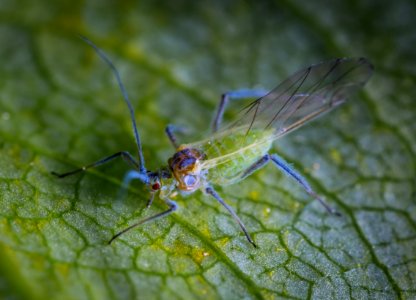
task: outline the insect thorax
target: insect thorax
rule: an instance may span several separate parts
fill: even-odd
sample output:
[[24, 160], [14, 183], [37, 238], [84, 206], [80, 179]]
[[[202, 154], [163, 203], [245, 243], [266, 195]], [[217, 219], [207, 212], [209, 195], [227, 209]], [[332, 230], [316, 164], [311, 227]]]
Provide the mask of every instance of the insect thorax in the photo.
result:
[[201, 161], [205, 159], [206, 155], [201, 151], [197, 149], [182, 147], [182, 146], [178, 148], [178, 150], [168, 161], [169, 167], [178, 183], [177, 186], [179, 190], [186, 191], [193, 191], [199, 188], [201, 181]]

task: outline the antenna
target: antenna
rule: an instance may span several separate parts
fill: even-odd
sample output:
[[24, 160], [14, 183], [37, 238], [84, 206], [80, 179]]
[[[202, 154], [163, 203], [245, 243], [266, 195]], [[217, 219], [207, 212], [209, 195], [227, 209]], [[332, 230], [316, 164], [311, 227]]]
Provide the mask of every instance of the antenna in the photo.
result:
[[146, 174], [146, 170], [145, 166], [141, 142], [136, 123], [134, 110], [129, 100], [127, 92], [121, 80], [120, 74], [109, 58], [105, 54], [101, 49], [97, 47], [94, 43], [87, 38], [81, 35], [78, 35], [81, 39], [92, 47], [100, 57], [111, 69], [113, 71], [124, 99], [127, 105], [129, 110], [132, 123], [133, 130], [136, 142], [138, 149], [139, 163], [140, 173]]

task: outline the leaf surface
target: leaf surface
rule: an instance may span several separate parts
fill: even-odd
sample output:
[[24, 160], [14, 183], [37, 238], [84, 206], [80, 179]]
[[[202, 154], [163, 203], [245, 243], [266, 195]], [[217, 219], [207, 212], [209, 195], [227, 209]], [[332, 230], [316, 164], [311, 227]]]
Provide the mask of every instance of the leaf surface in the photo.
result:
[[[7, 299], [268, 299], [285, 298], [344, 299], [348, 298], [411, 299], [416, 297], [416, 154], [416, 108], [414, 96], [416, 73], [414, 2], [404, 0], [397, 2], [306, 2], [300, 1], [222, 3], [150, 3], [86, 1], [65, 5], [48, 1], [26, 2], [1, 1], [0, 6], [0, 243], [0, 295]], [[304, 174], [316, 191], [343, 214], [341, 218], [329, 215], [292, 180], [269, 165], [238, 184], [226, 187], [218, 187], [218, 191], [243, 220], [259, 246], [256, 250], [249, 244], [230, 215], [212, 199], [198, 192], [186, 197], [175, 197], [181, 209], [169, 217], [147, 224], [124, 235], [110, 246], [105, 244], [113, 234], [140, 219], [165, 209], [164, 204], [157, 200], [149, 210], [144, 209], [149, 194], [141, 184], [134, 184], [125, 200], [119, 199], [121, 181], [129, 167], [121, 160], [86, 173], [62, 179], [53, 178], [51, 171], [64, 172], [122, 150], [136, 153], [128, 112], [111, 72], [88, 46], [76, 37], [78, 33], [89, 37], [110, 56], [120, 72], [134, 106], [148, 169], [157, 170], [174, 152], [163, 132], [167, 123], [190, 127], [190, 135], [179, 135], [185, 141], [207, 134], [221, 93], [241, 88], [272, 88], [298, 69], [334, 57], [368, 57], [376, 67], [375, 75], [361, 93], [335, 111], [276, 142], [273, 149]], [[230, 118], [240, 105], [234, 102], [226, 116]]]

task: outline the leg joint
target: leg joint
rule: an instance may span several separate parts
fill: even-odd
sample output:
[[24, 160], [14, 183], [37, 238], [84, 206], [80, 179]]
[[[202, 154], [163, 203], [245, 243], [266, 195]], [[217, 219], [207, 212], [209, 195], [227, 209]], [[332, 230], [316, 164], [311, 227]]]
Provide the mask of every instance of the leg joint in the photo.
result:
[[170, 209], [169, 208], [170, 212], [173, 212], [177, 211], [178, 207], [177, 203], [174, 201], [170, 200], [166, 200], [166, 202]]

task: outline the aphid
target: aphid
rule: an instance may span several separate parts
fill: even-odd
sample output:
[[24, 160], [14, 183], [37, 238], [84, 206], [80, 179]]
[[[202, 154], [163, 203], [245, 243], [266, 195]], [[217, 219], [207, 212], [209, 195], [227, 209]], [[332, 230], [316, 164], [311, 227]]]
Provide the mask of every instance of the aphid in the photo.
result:
[[[146, 170], [141, 141], [136, 124], [134, 111], [118, 72], [110, 60], [98, 47], [85, 37], [80, 37], [93, 48], [97, 53], [111, 68], [117, 80], [124, 99], [129, 109], [133, 130], [138, 150], [138, 161], [126, 151], [119, 152], [76, 170], [61, 174], [51, 172], [60, 178], [75, 174], [106, 163], [120, 156], [134, 168], [125, 175], [124, 187], [128, 186], [132, 180], [138, 179], [147, 186], [151, 194], [147, 207], [151, 205], [156, 193], [166, 203], [168, 209], [138, 222], [117, 233], [109, 240], [109, 244], [124, 233], [142, 224], [168, 215], [178, 208], [177, 204], [169, 198], [176, 192], [189, 193], [200, 190], [216, 199], [232, 216], [239, 225], [250, 243], [257, 247], [242, 221], [230, 206], [224, 202], [213, 186], [218, 185], [222, 186], [237, 183], [270, 162], [294, 179], [310, 195], [317, 200], [331, 214], [340, 215], [337, 211], [330, 207], [311, 187], [305, 178], [278, 155], [269, 153], [274, 140], [341, 104], [368, 81], [373, 71], [373, 65], [365, 58], [340, 58], [316, 64], [295, 73], [268, 93], [256, 90], [241, 90], [223, 94], [212, 125], [213, 134], [204, 140], [189, 144], [178, 144], [175, 134], [175, 126], [166, 127], [166, 133], [176, 151], [168, 161], [168, 165], [154, 172]], [[222, 126], [223, 114], [229, 100], [242, 98], [258, 98], [242, 109], [236, 120]]]

